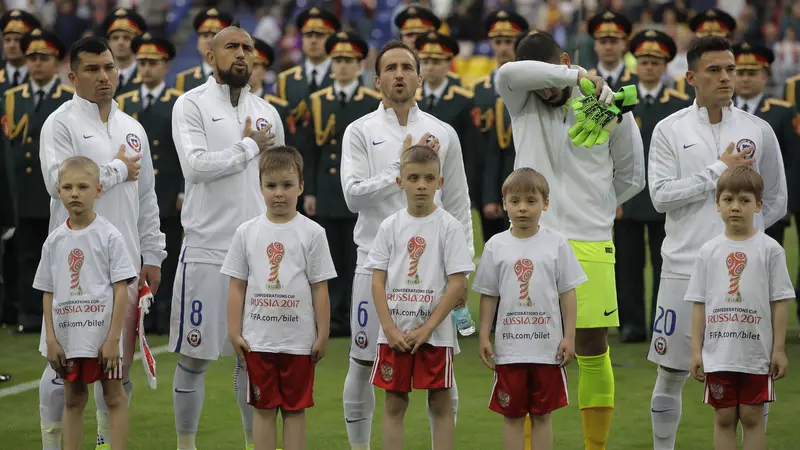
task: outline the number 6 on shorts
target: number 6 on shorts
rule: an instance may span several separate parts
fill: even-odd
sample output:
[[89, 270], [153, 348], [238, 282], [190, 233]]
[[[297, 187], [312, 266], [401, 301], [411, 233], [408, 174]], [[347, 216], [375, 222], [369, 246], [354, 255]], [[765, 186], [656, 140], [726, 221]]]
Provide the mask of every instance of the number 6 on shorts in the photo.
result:
[[368, 311], [363, 307], [369, 302], [365, 301], [361, 301], [358, 305], [357, 315], [358, 323], [360, 327], [366, 327], [368, 322]]

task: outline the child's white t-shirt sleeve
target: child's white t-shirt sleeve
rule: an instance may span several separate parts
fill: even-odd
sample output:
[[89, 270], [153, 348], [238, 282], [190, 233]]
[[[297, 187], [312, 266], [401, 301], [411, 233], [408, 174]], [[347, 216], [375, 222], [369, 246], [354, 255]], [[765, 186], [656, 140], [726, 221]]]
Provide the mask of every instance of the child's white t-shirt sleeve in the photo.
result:
[[588, 280], [583, 269], [567, 239], [561, 238], [558, 251], [557, 272], [557, 290], [560, 295], [575, 288]]
[[474, 271], [474, 265], [469, 255], [469, 246], [466, 240], [462, 225], [457, 220], [449, 220], [446, 231], [444, 254], [445, 269], [448, 276], [459, 273], [468, 273]]
[[389, 261], [390, 263], [391, 251], [393, 246], [390, 234], [386, 229], [387, 227], [385, 223], [381, 225], [363, 266], [367, 269], [376, 269], [386, 271], [388, 271]]
[[776, 245], [770, 249], [769, 262], [769, 298], [770, 302], [795, 298], [796, 295], [791, 281], [786, 262], [786, 257], [784, 249]]
[[686, 301], [700, 303], [707, 303], [707, 277], [706, 260], [707, 252], [702, 248], [696, 260], [684, 299]]
[[488, 241], [481, 256], [477, 271], [473, 280], [472, 289], [477, 292], [486, 295], [496, 297], [500, 297], [499, 267], [495, 262], [493, 256], [493, 241]]
[[110, 279], [112, 283], [116, 283], [120, 281], [131, 281], [136, 278], [137, 274], [126, 249], [124, 239], [120, 232], [116, 231], [115, 233], [110, 233], [108, 243], [108, 250], [110, 273]]
[[327, 239], [324, 229], [320, 228], [314, 234], [311, 240], [311, 244], [308, 251], [306, 270], [306, 276], [310, 284], [313, 284], [332, 279], [337, 277], [335, 267], [331, 256]]
[[221, 273], [228, 276], [242, 280], [248, 280], [250, 271], [246, 252], [244, 227], [240, 226], [235, 233], [221, 269]]
[[50, 293], [54, 292], [54, 283], [51, 263], [50, 258], [50, 248], [52, 244], [52, 240], [48, 238], [42, 248], [41, 258], [37, 269], [33, 283], [33, 287], [37, 290]]

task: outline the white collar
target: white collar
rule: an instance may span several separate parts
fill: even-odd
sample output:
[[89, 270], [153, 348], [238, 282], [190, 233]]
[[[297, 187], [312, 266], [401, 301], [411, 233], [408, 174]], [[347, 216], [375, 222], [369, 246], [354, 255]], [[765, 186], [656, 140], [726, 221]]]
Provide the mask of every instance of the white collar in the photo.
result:
[[[693, 103], [693, 106], [699, 117], [704, 123], [710, 123], [710, 121], [708, 113], [708, 109], [705, 107], [699, 107], [696, 98]], [[732, 117], [733, 109], [733, 101], [727, 106], [722, 108], [722, 119], [720, 123], [725, 122]]]
[[637, 86], [638, 91], [640, 99], [645, 99], [648, 94], [652, 97], [654, 101], [658, 99], [658, 95], [664, 85], [660, 81], [654, 89], [648, 90], [643, 86], [640, 81]]
[[318, 65], [315, 65], [308, 59], [305, 60], [304, 65], [305, 74], [308, 79], [309, 85], [311, 81], [310, 79], [312, 71], [316, 69], [316, 80], [319, 87], [322, 83], [325, 76], [328, 72], [332, 62], [331, 58], [328, 58]]
[[16, 72], [20, 72], [20, 78], [19, 80], [21, 84], [28, 72], [28, 68], [26, 63], [19, 67], [15, 67], [9, 62], [7, 62], [5, 67], [7, 78], [9, 82], [13, 81], [13, 77]]
[[[79, 96], [77, 92], [73, 96], [73, 100], [81, 109], [86, 116], [92, 118], [92, 119], [102, 123], [99, 113], [99, 108], [97, 104], [89, 101]], [[113, 98], [111, 101], [111, 107], [108, 119], [108, 122], [111, 122], [118, 108], [118, 104]]]
[[[384, 121], [391, 123], [399, 124], [395, 111], [392, 109], [387, 109], [383, 102], [381, 102], [378, 107], [377, 111], [379, 115], [383, 116]], [[414, 122], [419, 118], [420, 111], [416, 102], [413, 107], [409, 110], [408, 117], [407, 126]]]
[[148, 88], [145, 84], [141, 84], [141, 90], [142, 98], [143, 103], [146, 98], [147, 98], [148, 94], [152, 94], [154, 100], [158, 100], [165, 89], [166, 84], [163, 80], [160, 84], [153, 89]]
[[350, 101], [353, 97], [359, 86], [359, 79], [357, 78], [344, 86], [340, 85], [338, 82], [334, 81], [334, 90], [337, 100], [341, 99], [340, 98], [340, 93], [344, 92], [346, 96], [346, 101]]
[[[213, 76], [207, 79], [206, 84], [211, 92], [215, 94], [219, 99], [224, 100], [225, 105], [230, 105], [230, 87], [225, 84], [218, 84], [216, 80]], [[239, 106], [243, 105], [245, 99], [250, 92], [250, 87], [247, 83], [242, 89], [239, 98]]]
[[206, 78], [212, 75], [213, 75], [213, 67], [206, 62], [204, 60], [202, 63], [202, 73]]
[[426, 83], [423, 83], [423, 92], [424, 100], [427, 100], [432, 95], [434, 96], [437, 102], [441, 99], [449, 84], [449, 80], [445, 77], [444, 81], [438, 88], [431, 90], [430, 86]]
[[252, 87], [250, 93], [260, 98], [262, 98], [264, 95], [264, 90], [263, 85], [260, 85], [256, 91], [252, 90]]
[[33, 94], [36, 95], [39, 91], [43, 91], [47, 95], [51, 93], [54, 85], [55, 85], [58, 79], [58, 75], [55, 75], [48, 83], [43, 86], [39, 86], [35, 81], [31, 79], [30, 82], [33, 89]]
[[740, 110], [747, 103], [747, 112], [754, 114], [758, 108], [758, 106], [764, 96], [763, 92], [749, 99], [745, 99], [739, 96], [736, 97], [735, 103]]
[[137, 68], [137, 63], [135, 59], [132, 65], [125, 69], [118, 68], [118, 72], [123, 78], [123, 84], [127, 84], [130, 80]]
[[620, 61], [614, 69], [610, 71], [606, 71], [602, 66], [602, 65], [598, 63], [597, 68], [598, 73], [601, 75], [604, 80], [610, 76], [615, 84], [622, 75], [625, 66], [624, 64], [624, 60], [620, 60]]

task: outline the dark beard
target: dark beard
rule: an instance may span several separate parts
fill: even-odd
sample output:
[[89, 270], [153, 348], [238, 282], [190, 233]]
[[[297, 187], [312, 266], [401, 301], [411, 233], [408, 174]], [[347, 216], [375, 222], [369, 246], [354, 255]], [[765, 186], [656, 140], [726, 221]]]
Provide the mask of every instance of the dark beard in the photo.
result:
[[237, 74], [233, 72], [232, 67], [227, 70], [223, 70], [217, 67], [217, 72], [222, 82], [232, 88], [236, 89], [240, 89], [247, 85], [249, 81], [251, 75], [251, 71], [249, 70], [242, 74]]
[[561, 98], [555, 102], [545, 101], [546, 104], [550, 106], [555, 108], [563, 106], [570, 99], [572, 87], [567, 87], [563, 89]]

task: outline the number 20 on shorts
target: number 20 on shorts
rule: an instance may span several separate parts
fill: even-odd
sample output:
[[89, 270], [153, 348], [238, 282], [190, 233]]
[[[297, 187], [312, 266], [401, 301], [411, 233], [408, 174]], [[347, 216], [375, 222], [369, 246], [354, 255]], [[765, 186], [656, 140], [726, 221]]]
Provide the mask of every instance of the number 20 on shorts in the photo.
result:
[[663, 334], [670, 337], [675, 331], [677, 316], [675, 311], [671, 309], [665, 309], [658, 305], [658, 313], [653, 328], [653, 332]]

